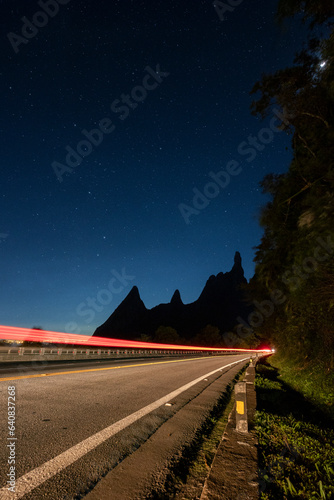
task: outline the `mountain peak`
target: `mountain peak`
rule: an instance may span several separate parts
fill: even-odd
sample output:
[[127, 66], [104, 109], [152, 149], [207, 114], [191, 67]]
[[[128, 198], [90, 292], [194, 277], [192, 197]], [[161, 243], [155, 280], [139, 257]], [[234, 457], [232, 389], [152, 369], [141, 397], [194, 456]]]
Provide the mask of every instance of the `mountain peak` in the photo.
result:
[[245, 282], [246, 280], [244, 277], [244, 271], [242, 265], [242, 261], [240, 253], [237, 250], [235, 253], [234, 260], [234, 264], [232, 268], [231, 272], [234, 277], [234, 279], [241, 282]]
[[137, 286], [133, 286], [129, 293], [127, 297], [135, 298], [139, 298], [140, 300], [140, 297], [139, 290]]
[[132, 288], [121, 304], [116, 308], [115, 312], [118, 312], [124, 310], [135, 311], [140, 310], [144, 310], [146, 309], [144, 304], [140, 296], [139, 291], [137, 286], [133, 286]]
[[237, 251], [235, 252], [234, 261], [234, 265], [240, 267], [242, 267], [242, 261], [240, 253]]
[[180, 293], [178, 289], [176, 289], [173, 295], [171, 300], [171, 304], [176, 305], [183, 305], [182, 299], [181, 298]]

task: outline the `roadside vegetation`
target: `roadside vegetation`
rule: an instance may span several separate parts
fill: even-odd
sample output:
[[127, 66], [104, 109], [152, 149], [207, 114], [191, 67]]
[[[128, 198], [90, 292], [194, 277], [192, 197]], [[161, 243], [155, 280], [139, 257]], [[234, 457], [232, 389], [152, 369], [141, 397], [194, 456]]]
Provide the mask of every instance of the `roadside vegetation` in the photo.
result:
[[[283, 23], [287, 17], [296, 16], [309, 25], [309, 36], [304, 49], [295, 56], [294, 65], [263, 77], [253, 88], [252, 114], [262, 118], [275, 116], [275, 110], [281, 115], [281, 127], [291, 138], [292, 161], [290, 165], [282, 164], [282, 174], [269, 174], [262, 181], [263, 192], [270, 196], [270, 200], [263, 208], [260, 219], [264, 232], [261, 242], [257, 247], [255, 274], [248, 287], [251, 302], [258, 305], [257, 316], [253, 324], [256, 335], [270, 341], [272, 346], [283, 352], [297, 370], [309, 370], [329, 377], [334, 368], [334, 134], [334, 3], [326, 0], [308, 1], [280, 0], [278, 14]], [[272, 300], [273, 295], [280, 300]]]
[[[325, 385], [319, 390], [319, 394], [315, 395], [315, 386], [306, 379], [294, 374], [293, 368], [275, 356], [261, 360], [257, 367], [256, 385], [257, 397], [256, 427], [259, 443], [259, 472], [261, 500], [288, 500], [297, 498], [303, 500], [334, 499], [334, 434], [333, 425], [334, 421], [332, 409], [329, 405]], [[327, 385], [327, 391], [332, 389], [333, 385]]]
[[268, 341], [278, 353], [258, 365], [256, 383], [258, 408], [257, 415], [257, 430], [259, 442], [260, 478], [261, 500], [291, 499], [296, 498], [304, 500], [334, 499], [334, 262], [334, 29], [334, 4], [325, 0], [279, 0], [277, 16], [282, 24], [291, 16], [308, 25], [308, 38], [302, 51], [296, 55], [292, 66], [264, 76], [253, 88], [252, 114], [261, 118], [281, 116], [281, 129], [291, 136], [292, 159], [290, 165], [282, 165], [281, 173], [268, 174], [260, 185], [270, 199], [261, 212], [260, 223], [264, 231], [261, 243], [257, 246], [255, 274], [247, 287], [250, 303], [256, 305], [257, 311], [254, 317], [249, 316], [250, 329], [257, 337]]

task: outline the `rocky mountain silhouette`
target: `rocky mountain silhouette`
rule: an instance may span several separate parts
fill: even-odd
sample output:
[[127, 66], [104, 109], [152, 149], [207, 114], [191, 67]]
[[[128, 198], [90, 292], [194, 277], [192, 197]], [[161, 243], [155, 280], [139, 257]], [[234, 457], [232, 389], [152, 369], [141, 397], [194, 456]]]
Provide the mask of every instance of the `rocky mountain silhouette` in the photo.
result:
[[134, 286], [127, 296], [106, 321], [95, 330], [94, 336], [126, 339], [130, 340], [137, 339], [143, 334], [153, 335], [159, 326], [169, 326], [175, 328], [180, 337], [189, 340], [208, 324], [218, 327], [221, 333], [230, 330], [238, 323], [237, 316], [247, 317], [251, 310], [246, 304], [244, 292], [240, 286], [248, 282], [244, 276], [240, 253], [236, 252], [232, 269], [228, 272], [210, 276], [206, 283], [202, 292], [197, 300], [186, 305], [182, 301], [179, 290], [175, 291], [170, 302], [157, 305], [151, 309], [147, 309], [140, 297], [138, 288]]

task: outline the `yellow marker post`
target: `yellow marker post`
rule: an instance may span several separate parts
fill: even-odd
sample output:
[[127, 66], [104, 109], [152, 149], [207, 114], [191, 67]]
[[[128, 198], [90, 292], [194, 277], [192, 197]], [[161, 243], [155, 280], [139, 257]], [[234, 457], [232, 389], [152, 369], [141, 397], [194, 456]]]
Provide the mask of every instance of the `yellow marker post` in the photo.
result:
[[244, 403], [243, 401], [237, 401], [236, 408], [237, 413], [240, 415], [244, 415], [245, 412]]
[[248, 433], [247, 405], [246, 392], [246, 382], [240, 382], [235, 385], [236, 409], [236, 428], [237, 432]]

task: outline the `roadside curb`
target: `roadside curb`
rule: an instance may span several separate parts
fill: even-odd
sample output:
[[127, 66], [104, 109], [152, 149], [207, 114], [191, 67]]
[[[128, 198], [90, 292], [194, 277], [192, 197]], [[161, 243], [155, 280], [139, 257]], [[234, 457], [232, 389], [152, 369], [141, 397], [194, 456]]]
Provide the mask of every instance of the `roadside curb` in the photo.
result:
[[246, 383], [247, 405], [247, 412], [249, 431], [248, 433], [241, 433], [236, 431], [236, 404], [229, 416], [225, 431], [212, 464], [209, 474], [205, 482], [200, 500], [259, 500], [258, 465], [258, 442], [254, 426], [254, 419], [256, 407], [256, 393], [254, 384], [255, 378], [255, 366], [249, 366], [246, 371], [244, 380]]

